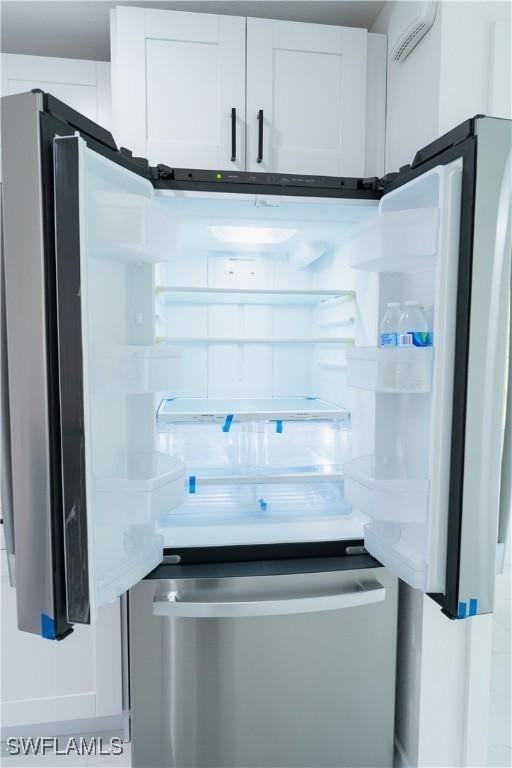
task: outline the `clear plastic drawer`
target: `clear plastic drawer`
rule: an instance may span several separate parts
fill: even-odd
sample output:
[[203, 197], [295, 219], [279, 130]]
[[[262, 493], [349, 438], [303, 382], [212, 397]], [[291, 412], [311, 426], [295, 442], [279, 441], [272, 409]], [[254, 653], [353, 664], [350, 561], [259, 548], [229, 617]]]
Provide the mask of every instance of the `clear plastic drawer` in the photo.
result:
[[340, 467], [349, 456], [350, 432], [345, 421], [278, 421], [231, 423], [229, 430], [217, 423], [168, 423], [159, 426], [159, 450], [182, 461], [187, 467], [198, 468], [249, 469], [254, 468], [281, 470], [289, 468], [326, 467]]
[[286, 482], [273, 481], [267, 477], [264, 483], [254, 477], [252, 482], [237, 483], [235, 477], [211, 484], [211, 478], [199, 478], [192, 494], [188, 493], [183, 504], [160, 520], [158, 530], [164, 538], [165, 546], [218, 546], [341, 539], [362, 538], [364, 519], [350, 507], [344, 497], [342, 480], [321, 478], [315, 482], [286, 478]]

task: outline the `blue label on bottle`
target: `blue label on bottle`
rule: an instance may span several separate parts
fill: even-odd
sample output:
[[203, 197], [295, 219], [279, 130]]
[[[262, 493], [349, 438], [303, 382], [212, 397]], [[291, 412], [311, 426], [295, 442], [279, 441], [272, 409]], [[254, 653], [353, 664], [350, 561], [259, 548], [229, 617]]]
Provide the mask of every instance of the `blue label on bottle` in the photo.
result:
[[433, 339], [431, 332], [427, 331], [427, 332], [412, 332], [413, 341], [413, 345], [417, 347], [428, 347], [432, 346]]
[[382, 347], [393, 346], [397, 346], [397, 333], [380, 333], [380, 346]]
[[431, 331], [423, 332], [419, 332], [409, 331], [409, 332], [400, 334], [398, 344], [401, 346], [429, 347], [433, 345], [433, 335]]

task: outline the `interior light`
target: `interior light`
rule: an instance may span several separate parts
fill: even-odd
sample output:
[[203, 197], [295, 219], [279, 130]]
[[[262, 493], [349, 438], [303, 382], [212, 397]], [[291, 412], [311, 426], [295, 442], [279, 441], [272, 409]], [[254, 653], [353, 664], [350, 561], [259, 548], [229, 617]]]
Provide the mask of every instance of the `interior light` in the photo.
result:
[[214, 238], [220, 241], [230, 243], [260, 244], [277, 244], [288, 240], [295, 235], [297, 230], [293, 229], [258, 227], [234, 226], [211, 226], [209, 229]]

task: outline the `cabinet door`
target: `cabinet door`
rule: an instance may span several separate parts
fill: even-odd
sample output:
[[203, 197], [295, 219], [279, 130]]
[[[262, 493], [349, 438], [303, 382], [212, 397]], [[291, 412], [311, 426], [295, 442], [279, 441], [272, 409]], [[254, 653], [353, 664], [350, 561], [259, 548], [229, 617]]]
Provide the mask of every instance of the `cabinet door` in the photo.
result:
[[247, 170], [328, 175], [364, 176], [367, 48], [367, 31], [360, 29], [249, 18], [247, 22]]
[[245, 18], [122, 7], [112, 11], [112, 46], [114, 134], [118, 143], [147, 158], [151, 164], [162, 163], [175, 167], [245, 169]]
[[111, 120], [110, 107], [110, 64], [106, 62], [11, 54], [2, 54], [2, 95], [16, 94], [38, 88], [50, 93], [87, 117], [109, 129]]

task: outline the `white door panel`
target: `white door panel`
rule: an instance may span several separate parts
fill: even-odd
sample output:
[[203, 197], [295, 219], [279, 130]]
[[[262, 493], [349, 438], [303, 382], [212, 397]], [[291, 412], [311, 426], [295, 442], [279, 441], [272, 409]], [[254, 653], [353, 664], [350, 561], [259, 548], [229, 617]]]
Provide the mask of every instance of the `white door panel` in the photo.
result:
[[[115, 135], [118, 142], [129, 147], [134, 153], [146, 156], [151, 164], [162, 163], [175, 167], [230, 168], [245, 169], [245, 18], [133, 8], [117, 8], [113, 13], [113, 50]], [[236, 154], [232, 150], [232, 108], [236, 109]]]
[[99, 123], [104, 127], [109, 128], [111, 119], [110, 100], [110, 64], [106, 62], [11, 54], [2, 54], [2, 95], [7, 95], [25, 92], [38, 88], [51, 94], [90, 119]]
[[[328, 175], [364, 176], [367, 45], [367, 30], [249, 18], [247, 25], [247, 170]], [[263, 109], [263, 145], [259, 147], [258, 112]]]
[[153, 204], [153, 188], [150, 182], [90, 150], [81, 138], [69, 137], [55, 139], [55, 192], [60, 384], [60, 404], [63, 422], [62, 441], [67, 610], [69, 622], [94, 623], [102, 606], [121, 595], [162, 561], [163, 539], [155, 531], [154, 520], [181, 503], [184, 492], [184, 467], [179, 461], [154, 451], [154, 392], [161, 388], [160, 380], [173, 375], [179, 360], [174, 349], [156, 345], [153, 312], [154, 260], [162, 256], [157, 249], [158, 237], [164, 229], [168, 246], [173, 224]]

